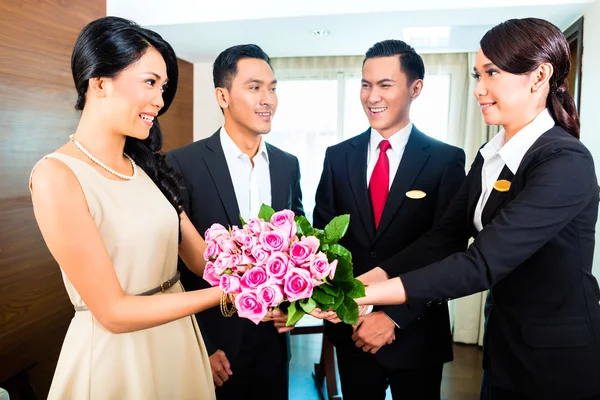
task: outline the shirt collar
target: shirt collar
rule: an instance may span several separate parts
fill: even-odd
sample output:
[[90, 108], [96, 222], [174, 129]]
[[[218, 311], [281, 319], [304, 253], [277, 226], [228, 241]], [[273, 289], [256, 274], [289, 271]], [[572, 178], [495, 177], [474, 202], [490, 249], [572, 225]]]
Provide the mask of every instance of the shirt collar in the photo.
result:
[[[226, 157], [234, 158], [239, 158], [245, 155], [241, 149], [235, 144], [227, 132], [223, 125], [220, 130], [220, 139], [222, 147]], [[269, 162], [269, 157], [264, 138], [261, 138], [257, 154], [254, 158], [255, 158], [259, 155], [263, 157], [265, 161]]]
[[[413, 127], [413, 123], [409, 122], [406, 126], [399, 131], [392, 135], [388, 140], [390, 144], [392, 150], [397, 152], [405, 147], [409, 139], [409, 137]], [[371, 150], [379, 149], [378, 148], [381, 141], [386, 140], [375, 128], [371, 128], [370, 142], [370, 146]]]
[[511, 171], [515, 175], [521, 162], [526, 153], [536, 140], [555, 125], [555, 122], [547, 108], [545, 109], [536, 116], [536, 117], [531, 123], [523, 128], [509, 140], [505, 144], [505, 132], [502, 128], [499, 133], [483, 147], [480, 151], [485, 160], [487, 160], [496, 154], [498, 154]]

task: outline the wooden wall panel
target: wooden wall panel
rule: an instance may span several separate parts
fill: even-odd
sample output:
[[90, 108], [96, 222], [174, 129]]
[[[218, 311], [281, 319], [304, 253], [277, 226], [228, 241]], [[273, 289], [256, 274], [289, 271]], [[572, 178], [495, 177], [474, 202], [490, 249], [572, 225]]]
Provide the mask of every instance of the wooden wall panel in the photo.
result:
[[179, 73], [179, 77], [177, 93], [174, 100], [169, 109], [159, 120], [164, 136], [163, 150], [167, 151], [193, 142], [193, 95], [194, 79], [193, 64], [180, 59], [178, 59]]
[[[78, 33], [87, 23], [106, 14], [106, 0], [1, 0], [0, 5], [0, 114], [0, 379], [30, 363], [36, 365], [30, 372], [30, 377], [39, 398], [46, 397], [66, 330], [73, 315], [73, 310], [66, 294], [59, 269], [46, 248], [34, 219], [28, 187], [29, 173], [37, 160], [61, 146], [76, 129], [78, 116], [74, 108], [76, 97], [70, 70], [70, 56]], [[178, 93], [168, 113], [160, 119], [165, 135], [165, 151], [191, 143], [193, 138], [193, 65], [180, 60], [180, 77]]]
[[106, 14], [106, 0], [1, 0], [0, 5], [0, 114], [0, 371], [4, 378], [28, 363], [34, 363], [35, 367], [30, 372], [30, 379], [40, 399], [46, 397], [58, 356], [73, 310], [65, 291], [59, 269], [46, 248], [34, 219], [28, 187], [29, 173], [37, 160], [59, 147], [76, 128], [78, 118], [73, 106], [76, 97], [70, 71], [70, 55], [78, 33], [89, 22]]

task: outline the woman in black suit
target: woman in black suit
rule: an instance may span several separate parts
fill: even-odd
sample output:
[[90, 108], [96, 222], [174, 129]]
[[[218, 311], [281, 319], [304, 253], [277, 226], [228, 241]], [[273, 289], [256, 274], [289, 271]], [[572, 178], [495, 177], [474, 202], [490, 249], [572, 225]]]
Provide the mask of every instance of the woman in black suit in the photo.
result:
[[[411, 246], [360, 278], [367, 286], [365, 298], [359, 299], [359, 304], [406, 304], [412, 310], [489, 289], [488, 314], [484, 347], [485, 390], [491, 399], [600, 399], [600, 293], [598, 284], [591, 272], [599, 197], [598, 186], [591, 154], [579, 140], [579, 118], [566, 81], [570, 66], [569, 45], [558, 28], [544, 20], [529, 18], [510, 20], [494, 27], [482, 38], [473, 75], [478, 82], [474, 93], [480, 105], [486, 124], [502, 125], [500, 133], [481, 148], [464, 183], [438, 225]], [[444, 249], [453, 247], [448, 244], [475, 236], [475, 241], [464, 253], [444, 254]], [[355, 335], [356, 345], [369, 352], [371, 345], [359, 328]]]

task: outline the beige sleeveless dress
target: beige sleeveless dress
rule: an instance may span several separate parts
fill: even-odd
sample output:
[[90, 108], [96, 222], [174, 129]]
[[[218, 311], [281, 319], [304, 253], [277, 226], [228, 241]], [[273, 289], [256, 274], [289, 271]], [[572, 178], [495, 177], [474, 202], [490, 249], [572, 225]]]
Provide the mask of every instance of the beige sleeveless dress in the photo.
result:
[[[75, 311], [65, 338], [49, 393], [49, 399], [145, 399], [215, 399], [215, 394], [208, 356], [195, 318], [187, 317], [156, 327], [130, 333], [114, 334], [105, 329], [92, 315], [90, 311]], [[64, 154], [54, 153], [47, 156], [61, 161], [74, 172], [82, 188], [91, 214], [102, 237], [121, 285], [127, 294], [137, 294], [156, 287], [176, 273], [178, 250], [178, 216], [166, 198], [142, 169], [138, 167], [138, 177], [129, 181], [108, 180], [89, 164]], [[79, 295], [63, 271], [63, 280], [72, 304], [78, 308], [87, 308]], [[183, 287], [178, 282], [164, 293], [183, 292]], [[167, 295], [159, 292], [156, 296]]]

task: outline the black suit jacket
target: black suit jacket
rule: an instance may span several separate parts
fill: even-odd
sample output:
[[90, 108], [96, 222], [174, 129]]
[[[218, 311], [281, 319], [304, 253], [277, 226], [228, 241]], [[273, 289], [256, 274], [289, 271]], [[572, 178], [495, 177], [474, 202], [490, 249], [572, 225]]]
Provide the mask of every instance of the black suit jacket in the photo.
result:
[[600, 394], [600, 290], [591, 270], [595, 242], [594, 238], [598, 209], [599, 193], [592, 156], [584, 146], [560, 127], [555, 127], [542, 135], [526, 153], [515, 175], [506, 166], [499, 177], [512, 182], [508, 192], [493, 191], [484, 209], [482, 218], [483, 230], [478, 233], [473, 225], [474, 210], [481, 193], [482, 156], [478, 154], [462, 187], [437, 226], [409, 248], [381, 265], [391, 275], [402, 274], [405, 264], [417, 269], [444, 255], [433, 243], [448, 243], [475, 235], [475, 242], [464, 252], [454, 254], [430, 266], [401, 275], [409, 302], [430, 304], [467, 295], [491, 288], [490, 305], [484, 342], [484, 368], [488, 371], [490, 385], [541, 399], [568, 399], [585, 398]]
[[[206, 230], [214, 223], [219, 223], [226, 227], [236, 225], [241, 227], [240, 213], [230, 174], [220, 140], [219, 130], [210, 137], [171, 151], [167, 153], [167, 161], [183, 178], [181, 194], [184, 205], [184, 210], [199, 233], [203, 236]], [[296, 157], [266, 143], [269, 160], [269, 167], [271, 182], [272, 207], [277, 211], [284, 209], [290, 209], [298, 215], [303, 215], [299, 162]], [[195, 315], [202, 330], [207, 350], [211, 355], [220, 348], [225, 352], [230, 362], [235, 359], [241, 346], [245, 326], [250, 322], [235, 315], [229, 318], [222, 317], [219, 308], [213, 308]], [[186, 290], [193, 290], [211, 287], [208, 283], [187, 269], [180, 259], [179, 266], [182, 284]], [[287, 346], [287, 335], [279, 335], [282, 346]]]
[[[314, 225], [321, 228], [337, 215], [350, 213], [350, 225], [347, 233], [340, 243], [352, 252], [355, 276], [365, 273], [413, 242], [430, 229], [443, 213], [465, 178], [464, 154], [462, 150], [431, 138], [413, 127], [390, 191], [379, 226], [376, 231], [366, 178], [368, 145], [370, 138], [370, 129], [360, 135], [327, 149], [321, 180], [317, 191], [314, 215]], [[378, 361], [384, 365], [396, 368], [413, 368], [452, 360], [451, 340], [447, 304], [429, 308], [426, 316], [417, 321], [423, 313], [415, 314], [407, 305], [388, 307], [383, 310], [402, 328], [395, 331], [396, 339], [393, 343], [382, 348], [377, 354]], [[343, 324], [326, 324], [326, 333], [335, 346], [354, 346], [351, 327]], [[427, 197], [418, 200], [407, 198], [406, 193], [411, 190], [423, 190]], [[462, 244], [456, 245], [448, 251], [459, 251], [465, 249], [465, 239]]]

